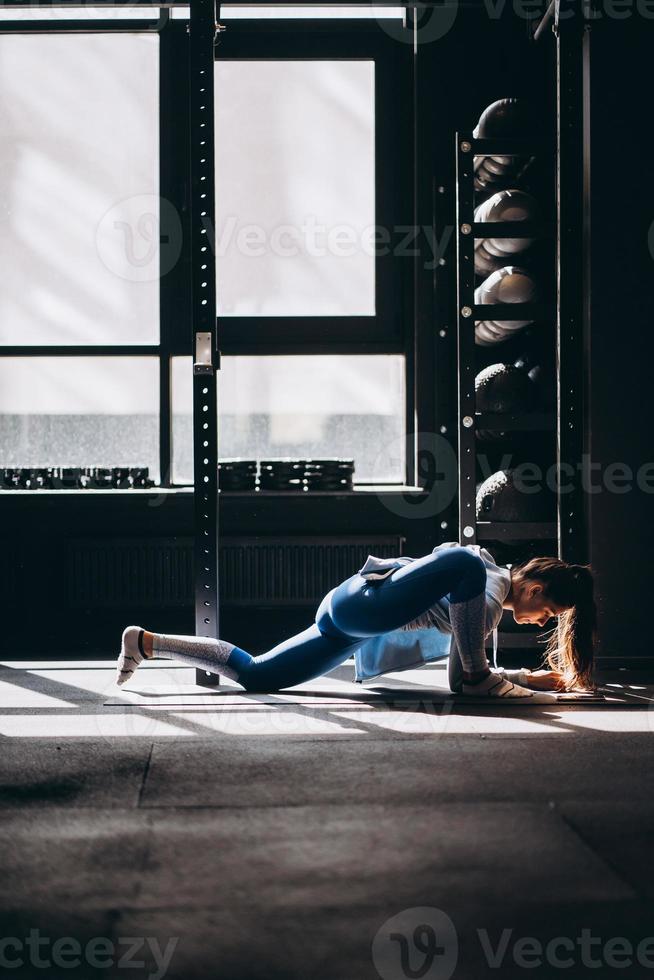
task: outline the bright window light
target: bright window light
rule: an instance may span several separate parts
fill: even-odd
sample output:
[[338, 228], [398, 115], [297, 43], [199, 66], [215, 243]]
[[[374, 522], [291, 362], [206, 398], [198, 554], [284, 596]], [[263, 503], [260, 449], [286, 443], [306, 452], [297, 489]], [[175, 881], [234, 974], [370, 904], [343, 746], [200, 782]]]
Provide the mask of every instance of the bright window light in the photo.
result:
[[157, 478], [159, 469], [159, 363], [156, 357], [12, 357], [0, 357], [0, 468], [97, 467], [150, 467], [150, 477]]
[[143, 6], [97, 7], [60, 7], [45, 4], [40, 6], [23, 8], [0, 8], [0, 21], [7, 21], [104, 20], [125, 20], [136, 19], [141, 20], [158, 19], [160, 15], [160, 8]]
[[361, 6], [279, 6], [275, 7], [252, 5], [235, 6], [227, 4], [220, 7], [220, 19], [327, 19], [331, 18], [342, 19], [388, 19], [403, 18], [405, 12], [403, 7], [390, 7], [361, 5]]
[[217, 60], [215, 75], [216, 111], [216, 250], [218, 313], [223, 316], [371, 316], [375, 314], [375, 125], [374, 62], [369, 60], [271, 60], [261, 61]]
[[[405, 477], [405, 364], [403, 355], [283, 355], [275, 356], [224, 356], [218, 380], [219, 404], [219, 457], [238, 457], [252, 459], [330, 457], [352, 458], [355, 462], [354, 482], [403, 484]], [[192, 394], [192, 365], [190, 357], [175, 357], [172, 363], [173, 401], [173, 483], [193, 483]]]
[[[159, 44], [157, 34], [13, 34], [0, 35], [0, 269], [0, 345], [108, 345], [157, 344], [159, 340], [159, 268], [176, 257], [159, 245]], [[181, 247], [174, 230], [166, 249]]]

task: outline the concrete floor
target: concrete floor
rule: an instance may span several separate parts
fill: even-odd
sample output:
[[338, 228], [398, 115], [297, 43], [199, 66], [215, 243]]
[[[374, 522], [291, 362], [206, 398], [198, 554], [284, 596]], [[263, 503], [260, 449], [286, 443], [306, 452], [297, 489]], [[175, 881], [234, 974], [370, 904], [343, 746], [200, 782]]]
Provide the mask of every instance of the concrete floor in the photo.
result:
[[350, 663], [322, 679], [278, 695], [248, 695], [232, 684], [213, 690], [195, 688], [193, 671], [159, 663], [143, 666], [128, 691], [115, 689], [111, 662], [2, 662], [0, 669], [0, 976], [12, 977], [210, 978], [214, 980], [405, 980], [475, 980], [486, 977], [654, 977], [654, 801], [651, 748], [654, 731], [654, 687], [621, 671], [608, 678], [615, 702], [497, 709], [454, 703], [444, 692], [445, 672], [441, 665], [385, 677], [383, 693], [353, 685]]

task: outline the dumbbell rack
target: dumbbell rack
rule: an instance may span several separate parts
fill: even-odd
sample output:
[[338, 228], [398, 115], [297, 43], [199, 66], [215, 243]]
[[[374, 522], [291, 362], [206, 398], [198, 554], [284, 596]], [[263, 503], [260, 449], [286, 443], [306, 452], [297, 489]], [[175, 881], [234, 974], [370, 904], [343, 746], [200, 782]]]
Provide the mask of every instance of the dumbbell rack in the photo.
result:
[[538, 152], [532, 143], [517, 139], [476, 139], [469, 133], [456, 133], [457, 311], [458, 399], [459, 495], [459, 540], [465, 544], [489, 541], [557, 540], [557, 522], [533, 522], [503, 523], [477, 521], [476, 509], [477, 447], [476, 428], [506, 432], [513, 431], [554, 431], [556, 424], [555, 416], [548, 413], [496, 414], [477, 412], [475, 386], [476, 366], [475, 322], [479, 320], [554, 320], [555, 312], [552, 307], [542, 303], [499, 304], [475, 305], [474, 243], [476, 238], [487, 237], [490, 229], [494, 238], [538, 238], [548, 231], [542, 222], [525, 221], [476, 223], [474, 219], [474, 156], [479, 155], [528, 156]]

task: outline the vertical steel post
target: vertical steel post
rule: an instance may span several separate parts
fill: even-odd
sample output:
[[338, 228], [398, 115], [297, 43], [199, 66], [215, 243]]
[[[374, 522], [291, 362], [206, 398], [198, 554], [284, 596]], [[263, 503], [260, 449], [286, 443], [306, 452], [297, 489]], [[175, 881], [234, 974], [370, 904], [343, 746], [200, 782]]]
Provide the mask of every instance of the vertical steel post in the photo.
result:
[[472, 232], [474, 220], [474, 165], [472, 135], [456, 133], [456, 165], [457, 277], [458, 424], [459, 470], [459, 542], [464, 545], [476, 543], [476, 461], [475, 428], [475, 324], [473, 315], [474, 303], [474, 240]]
[[[190, 88], [190, 184], [193, 374], [194, 517], [195, 521], [194, 569], [195, 573], [195, 635], [218, 638], [219, 633], [218, 529], [218, 460], [217, 371], [220, 365], [217, 337], [215, 272], [214, 89], [214, 46], [216, 30], [215, 0], [191, 0], [189, 58]], [[198, 683], [212, 686], [219, 683], [218, 675], [198, 670], [195, 675]]]
[[558, 394], [557, 455], [560, 488], [558, 496], [558, 545], [560, 558], [575, 562], [585, 561], [587, 552], [585, 484], [589, 460], [585, 453], [585, 429], [587, 390], [586, 326], [587, 312], [585, 297], [588, 273], [584, 256], [588, 249], [586, 229], [586, 193], [584, 170], [584, 149], [588, 134], [584, 132], [585, 110], [584, 61], [587, 57], [588, 40], [581, 5], [574, 5], [574, 16], [555, 20], [557, 59], [557, 163], [556, 184], [557, 212], [557, 337]]

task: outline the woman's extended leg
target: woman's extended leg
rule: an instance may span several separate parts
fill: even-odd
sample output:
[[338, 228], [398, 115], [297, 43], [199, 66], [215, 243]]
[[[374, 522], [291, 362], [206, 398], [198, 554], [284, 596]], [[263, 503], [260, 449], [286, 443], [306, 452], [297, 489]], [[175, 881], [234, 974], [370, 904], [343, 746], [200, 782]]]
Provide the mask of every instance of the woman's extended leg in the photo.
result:
[[137, 626], [129, 627], [124, 631], [118, 665], [117, 683], [120, 687], [129, 679], [143, 659], [151, 656], [174, 660], [192, 667], [221, 674], [237, 681], [247, 690], [260, 691], [273, 691], [293, 686], [329, 672], [348, 658], [362, 643], [359, 639], [323, 635], [315, 623], [305, 630], [283, 641], [263, 655], [256, 657], [228, 642], [211, 638], [151, 633]]
[[[449, 595], [451, 604], [461, 604], [467, 648], [485, 657], [483, 646], [483, 616], [485, 568], [481, 559], [463, 548], [454, 548], [447, 551], [429, 555], [399, 569], [386, 579], [370, 583], [357, 573], [332, 591], [323, 600], [316, 615], [316, 623], [303, 632], [284, 641], [265, 654], [256, 658], [230, 643], [209, 638], [152, 634], [153, 655], [179, 660], [192, 666], [221, 673], [236, 680], [248, 690], [274, 690], [295, 685], [325, 673], [344, 661], [360, 644], [363, 639], [396, 629], [414, 619], [445, 595]], [[143, 647], [143, 631], [138, 627], [129, 627], [123, 635], [123, 647], [118, 667], [118, 684], [124, 683], [138, 666], [146, 652]], [[481, 600], [482, 616], [477, 618], [475, 611]]]

